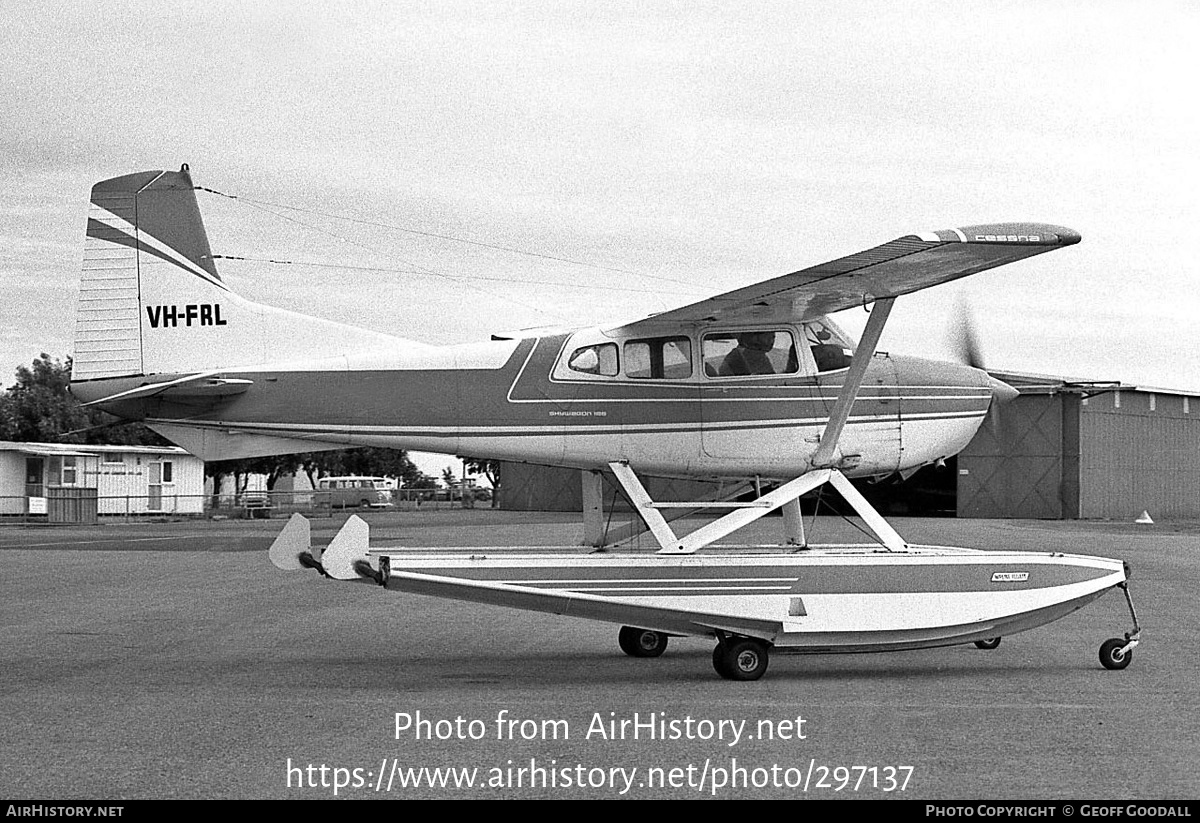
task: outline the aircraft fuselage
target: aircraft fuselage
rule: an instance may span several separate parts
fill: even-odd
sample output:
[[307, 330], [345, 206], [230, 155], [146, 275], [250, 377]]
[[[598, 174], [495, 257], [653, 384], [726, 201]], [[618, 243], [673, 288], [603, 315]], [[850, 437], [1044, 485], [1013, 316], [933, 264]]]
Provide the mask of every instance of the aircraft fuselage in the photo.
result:
[[[175, 396], [169, 393], [106, 404], [110, 411], [143, 420], [207, 460], [331, 447], [379, 446], [582, 468], [602, 468], [614, 460], [627, 460], [643, 472], [666, 476], [789, 478], [807, 472], [847, 369], [820, 370], [811, 358], [796, 358], [794, 345], [788, 374], [720, 375], [698, 355], [685, 376], [679, 368], [635, 371], [631, 341], [616, 340], [622, 356], [614, 374], [571, 368], [588, 349], [610, 344], [598, 329], [540, 337], [416, 350], [377, 351], [310, 362], [220, 372], [221, 379], [250, 382], [248, 391], [218, 399]], [[955, 454], [967, 444], [987, 413], [993, 390], [986, 373], [961, 365], [877, 353], [872, 359], [835, 457], [847, 475], [881, 475], [909, 469]], [[146, 377], [78, 382], [71, 389], [84, 400], [105, 397], [147, 382]], [[707, 344], [703, 329], [656, 337], [700, 353]], [[804, 329], [787, 328], [801, 342]], [[154, 383], [181, 375], [156, 375]]]

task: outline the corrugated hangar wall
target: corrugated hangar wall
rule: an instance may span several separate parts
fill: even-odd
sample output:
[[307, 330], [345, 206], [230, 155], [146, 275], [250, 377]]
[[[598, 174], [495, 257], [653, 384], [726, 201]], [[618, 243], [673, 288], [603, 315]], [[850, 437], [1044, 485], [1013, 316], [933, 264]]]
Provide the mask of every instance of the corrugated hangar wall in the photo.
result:
[[1125, 388], [1091, 395], [1077, 389], [1024, 394], [991, 414], [971, 444], [957, 458], [957, 512], [960, 517], [1011, 518], [1090, 518], [1133, 519], [1145, 509], [1154, 517], [1200, 517], [1200, 419], [1190, 397]]
[[1145, 509], [1154, 517], [1200, 517], [1200, 411], [1191, 397], [1135, 391], [1121, 391], [1092, 397], [1081, 405], [1080, 516], [1087, 518], [1133, 519]]

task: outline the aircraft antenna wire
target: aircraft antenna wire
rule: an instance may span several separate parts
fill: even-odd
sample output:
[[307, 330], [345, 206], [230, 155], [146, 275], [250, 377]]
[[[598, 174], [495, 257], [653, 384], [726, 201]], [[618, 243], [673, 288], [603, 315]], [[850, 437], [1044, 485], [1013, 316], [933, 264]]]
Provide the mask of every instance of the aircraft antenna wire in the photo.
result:
[[265, 206], [310, 214], [321, 217], [396, 231], [417, 236], [447, 241], [583, 267], [673, 283], [697, 291], [691, 283], [674, 278], [637, 272], [622, 268], [602, 265], [560, 256], [444, 234], [322, 211], [220, 192], [210, 188], [195, 186], [198, 190], [259, 207]]
[[[498, 298], [531, 310], [554, 317], [560, 321], [569, 321], [566, 317], [543, 307], [517, 300], [509, 295], [494, 292], [478, 287], [465, 277], [452, 275], [434, 270], [399, 257], [404, 264], [414, 267], [417, 273], [445, 279], [478, 292], [490, 298]], [[380, 256], [388, 256], [382, 250], [320, 227], [277, 212], [265, 206], [244, 198], [226, 194], [209, 189], [201, 189], [242, 203], [276, 217], [361, 248]]]
[[[400, 268], [381, 266], [359, 266], [343, 264], [253, 257], [236, 255], [223, 255], [213, 254], [210, 259], [267, 263], [271, 264], [370, 272], [409, 274], [454, 277], [450, 275], [440, 275], [422, 267]], [[472, 274], [471, 280], [507, 283], [521, 283], [537, 285], [563, 286], [558, 281], [517, 278], [493, 277]], [[570, 284], [572, 288], [585, 288], [651, 294], [662, 294], [661, 290], [654, 290], [598, 284], [576, 283]]]

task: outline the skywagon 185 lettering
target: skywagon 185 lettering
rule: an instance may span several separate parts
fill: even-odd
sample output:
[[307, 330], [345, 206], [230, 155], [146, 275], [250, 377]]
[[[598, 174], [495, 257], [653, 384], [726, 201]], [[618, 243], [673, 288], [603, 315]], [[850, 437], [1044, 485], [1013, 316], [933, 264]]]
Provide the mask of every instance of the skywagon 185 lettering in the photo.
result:
[[169, 305], [159, 305], [145, 306], [151, 328], [158, 328], [184, 326], [225, 326], [227, 322], [221, 315], [221, 304], [188, 304], [183, 306]]

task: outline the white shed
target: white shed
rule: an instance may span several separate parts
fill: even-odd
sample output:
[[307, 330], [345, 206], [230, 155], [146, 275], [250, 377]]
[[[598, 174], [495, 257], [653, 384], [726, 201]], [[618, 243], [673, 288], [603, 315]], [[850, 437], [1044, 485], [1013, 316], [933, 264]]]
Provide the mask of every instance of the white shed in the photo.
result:
[[180, 448], [171, 447], [27, 443], [0, 441], [0, 514], [47, 514], [47, 499], [94, 491], [99, 515], [173, 513], [202, 513], [204, 509], [204, 462]]

